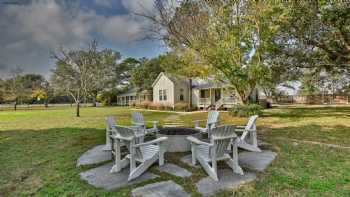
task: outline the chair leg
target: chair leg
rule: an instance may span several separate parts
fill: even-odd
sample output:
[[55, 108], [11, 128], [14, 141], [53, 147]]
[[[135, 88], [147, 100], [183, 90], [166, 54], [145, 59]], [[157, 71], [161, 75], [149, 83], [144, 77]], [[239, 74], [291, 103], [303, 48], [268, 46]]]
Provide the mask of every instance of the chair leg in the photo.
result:
[[103, 147], [103, 151], [111, 151], [111, 146], [112, 142], [111, 144], [110, 134], [108, 129], [106, 129], [106, 144], [104, 148]]
[[204, 161], [201, 157], [199, 157], [197, 158], [199, 162], [202, 166], [203, 168], [209, 176], [209, 178], [210, 176], [213, 180], [218, 181], [217, 171], [212, 168], [212, 166], [210, 166], [208, 162]]
[[257, 139], [257, 135], [256, 130], [254, 131], [252, 131], [250, 136], [250, 140], [251, 144], [255, 147], [258, 147]]
[[129, 159], [130, 158], [126, 157], [122, 160], [121, 159], [120, 142], [121, 144], [120, 140], [113, 140], [114, 144], [114, 152], [115, 150], [114, 157], [114, 164], [111, 169], [110, 172], [111, 173], [115, 172], [119, 172], [125, 167], [129, 164]]
[[232, 147], [232, 159], [227, 160], [226, 162], [233, 170], [233, 172], [238, 174], [243, 175], [244, 173], [242, 169], [239, 165], [238, 160], [238, 143], [239, 139], [237, 139], [233, 142]]
[[165, 165], [163, 164], [165, 163], [164, 160], [165, 148], [163, 143], [159, 143], [159, 154], [158, 152], [159, 156], [159, 166]]
[[128, 181], [130, 181], [138, 177], [144, 173], [152, 164], [156, 162], [158, 158], [158, 154], [155, 154], [153, 157], [147, 160], [142, 163], [137, 167], [131, 170], [130, 168], [130, 173], [128, 179]]
[[191, 144], [192, 161], [192, 165], [195, 166], [196, 164], [196, 153], [197, 155], [196, 150], [196, 145], [192, 143]]

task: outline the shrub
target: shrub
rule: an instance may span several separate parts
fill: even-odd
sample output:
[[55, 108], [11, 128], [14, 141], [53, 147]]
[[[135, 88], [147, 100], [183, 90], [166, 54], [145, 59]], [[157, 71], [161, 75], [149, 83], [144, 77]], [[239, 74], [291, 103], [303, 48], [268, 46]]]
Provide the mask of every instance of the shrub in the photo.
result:
[[149, 108], [152, 103], [153, 102], [148, 101], [144, 101], [137, 105], [137, 107], [138, 107], [146, 109], [150, 109]]
[[175, 111], [189, 111], [188, 103], [182, 102], [178, 102], [180, 103], [176, 103], [175, 106]]
[[129, 106], [134, 107], [136, 107], [136, 102], [134, 101], [130, 101], [129, 104]]
[[159, 103], [156, 103], [154, 102], [149, 105], [149, 109], [156, 110], [162, 110], [163, 108], [163, 104]]
[[232, 116], [244, 117], [248, 117], [254, 115], [261, 115], [263, 107], [259, 105], [255, 104], [251, 104], [247, 105], [236, 105], [231, 109], [230, 114]]

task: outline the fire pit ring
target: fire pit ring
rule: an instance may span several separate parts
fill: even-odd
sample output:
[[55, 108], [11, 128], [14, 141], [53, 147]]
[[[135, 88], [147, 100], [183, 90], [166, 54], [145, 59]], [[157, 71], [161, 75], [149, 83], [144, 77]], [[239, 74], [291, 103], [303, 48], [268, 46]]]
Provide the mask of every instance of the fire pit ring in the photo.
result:
[[186, 138], [189, 136], [194, 136], [192, 137], [200, 138], [201, 136], [200, 132], [197, 130], [192, 128], [176, 127], [166, 127], [160, 129], [157, 135], [157, 137], [168, 137], [168, 139], [166, 143], [167, 148], [167, 152], [186, 152], [191, 150], [191, 147], [190, 143]]

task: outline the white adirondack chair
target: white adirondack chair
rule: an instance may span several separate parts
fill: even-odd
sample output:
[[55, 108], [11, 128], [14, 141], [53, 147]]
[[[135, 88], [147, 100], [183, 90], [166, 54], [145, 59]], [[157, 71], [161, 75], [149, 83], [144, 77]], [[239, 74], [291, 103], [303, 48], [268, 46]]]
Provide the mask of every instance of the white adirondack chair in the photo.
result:
[[109, 115], [106, 119], [106, 144], [104, 148], [102, 149], [105, 151], [111, 151], [112, 149], [112, 145], [110, 136], [113, 135], [114, 129], [113, 131], [113, 126], [115, 126], [115, 124], [114, 117], [110, 116]]
[[[127, 127], [117, 126], [113, 127], [116, 129], [116, 135], [112, 136], [114, 144], [115, 151], [114, 156], [114, 164], [110, 172], [118, 172], [122, 169], [128, 165], [130, 165], [130, 171], [128, 181], [130, 181], [138, 177], [144, 173], [150, 166], [158, 160], [160, 166], [164, 165], [164, 158], [165, 148], [164, 143], [167, 139], [167, 137], [161, 137], [151, 141], [141, 143], [139, 137], [135, 133], [133, 129]], [[121, 158], [121, 143], [125, 143], [130, 153], [123, 158]]]
[[[199, 162], [210, 177], [216, 181], [218, 181], [217, 170], [217, 161], [225, 160], [225, 161], [233, 170], [233, 172], [238, 174], [243, 175], [243, 171], [238, 162], [238, 154], [237, 150], [238, 138], [234, 131], [235, 131], [235, 126], [231, 125], [227, 125], [213, 128], [211, 132], [210, 143], [203, 142], [191, 136], [186, 138], [191, 142], [192, 160], [192, 164], [196, 165], [197, 159]], [[230, 152], [232, 153], [232, 157], [230, 156]]]
[[258, 116], [259, 115], [255, 115], [250, 117], [248, 122], [246, 126], [237, 126], [237, 127], [236, 131], [240, 132], [239, 131], [243, 132], [240, 138], [238, 145], [238, 147], [243, 149], [255, 152], [261, 152], [261, 150], [258, 146], [257, 137], [256, 123]]
[[[196, 120], [195, 123], [195, 129], [196, 129], [203, 133], [207, 133], [209, 137], [210, 135], [210, 131], [218, 125], [219, 113], [218, 111], [209, 111], [208, 114], [208, 119], [206, 120]], [[200, 127], [200, 122], [202, 121], [206, 121], [206, 126], [204, 127]]]
[[139, 112], [133, 112], [132, 115], [132, 125], [144, 129], [146, 134], [150, 133], [154, 133], [158, 131], [157, 125], [158, 121], [149, 121], [152, 122], [153, 126], [153, 127], [148, 129], [147, 130], [146, 125], [143, 115]]
[[[115, 152], [113, 145], [114, 145], [113, 142], [112, 136], [116, 135], [116, 130], [115, 128], [116, 124], [114, 120], [114, 117], [110, 116], [106, 118], [106, 144], [104, 148], [102, 149], [105, 151], [112, 151], [112, 157], [114, 156], [114, 152]], [[134, 126], [129, 126], [128, 128], [132, 129], [133, 131], [138, 137], [141, 143], [142, 141], [143, 143], [145, 132], [144, 134], [144, 130], [138, 127]], [[119, 145], [124, 146], [126, 145], [122, 143]]]

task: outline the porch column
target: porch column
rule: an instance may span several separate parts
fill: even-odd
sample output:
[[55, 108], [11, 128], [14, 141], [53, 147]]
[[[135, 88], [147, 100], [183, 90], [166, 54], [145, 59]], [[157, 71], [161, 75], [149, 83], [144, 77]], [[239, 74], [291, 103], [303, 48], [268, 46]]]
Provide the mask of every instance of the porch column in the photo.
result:
[[209, 105], [213, 104], [212, 103], [212, 89], [210, 87], [209, 92], [210, 92], [209, 99], [210, 102]]

